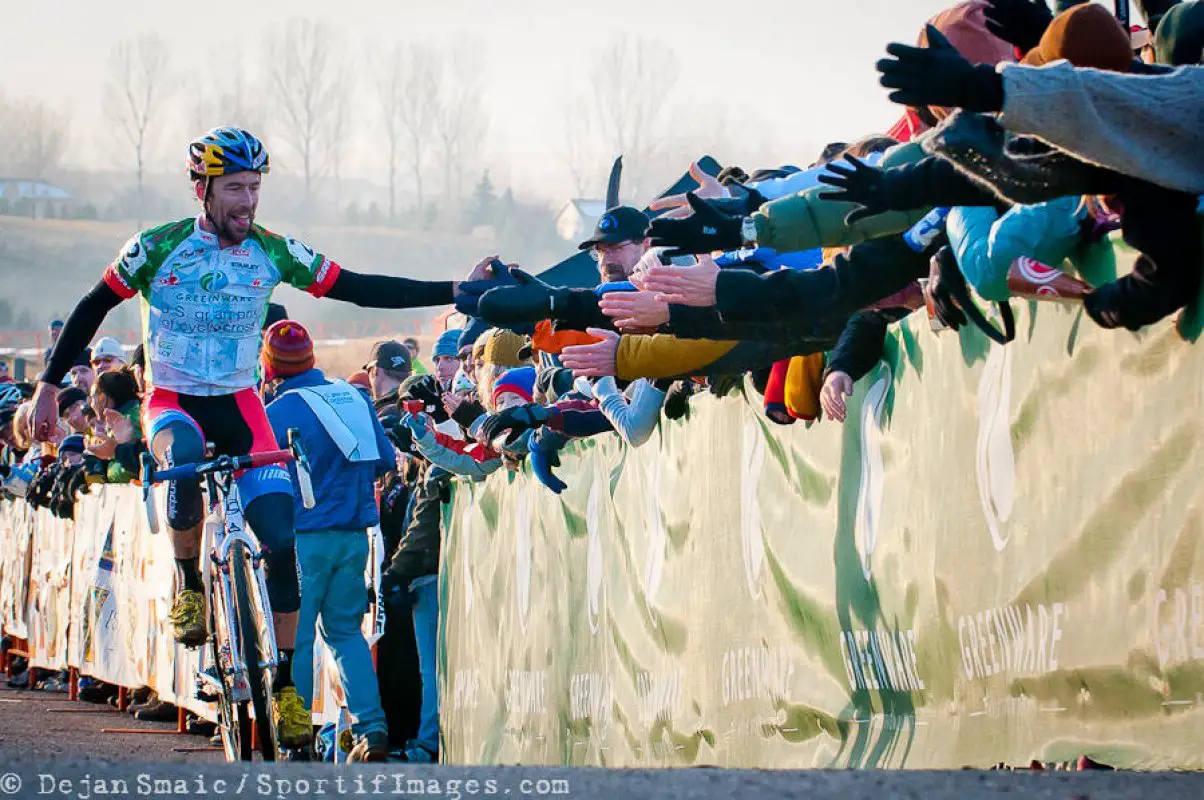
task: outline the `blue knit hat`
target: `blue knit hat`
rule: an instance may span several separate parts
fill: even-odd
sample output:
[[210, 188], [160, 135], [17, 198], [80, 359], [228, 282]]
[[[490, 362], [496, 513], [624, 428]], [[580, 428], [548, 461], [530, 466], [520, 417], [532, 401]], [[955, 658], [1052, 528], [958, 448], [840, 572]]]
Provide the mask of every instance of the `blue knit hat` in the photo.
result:
[[495, 403], [500, 394], [509, 392], [519, 395], [528, 403], [532, 402], [536, 375], [536, 368], [528, 366], [510, 369], [501, 374], [494, 384], [491, 398]]
[[441, 334], [434, 346], [432, 354], [432, 358], [443, 356], [457, 357], [459, 348], [459, 338], [461, 333], [461, 329], [450, 329]]

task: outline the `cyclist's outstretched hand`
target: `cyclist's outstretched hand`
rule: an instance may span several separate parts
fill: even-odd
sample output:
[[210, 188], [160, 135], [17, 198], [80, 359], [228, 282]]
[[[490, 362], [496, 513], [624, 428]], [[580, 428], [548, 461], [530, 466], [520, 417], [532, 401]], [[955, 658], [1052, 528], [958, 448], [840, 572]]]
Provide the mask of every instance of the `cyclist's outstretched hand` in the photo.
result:
[[33, 424], [33, 432], [35, 441], [42, 442], [50, 441], [54, 435], [58, 423], [57, 398], [58, 388], [52, 385], [39, 380], [33, 398], [34, 409]]

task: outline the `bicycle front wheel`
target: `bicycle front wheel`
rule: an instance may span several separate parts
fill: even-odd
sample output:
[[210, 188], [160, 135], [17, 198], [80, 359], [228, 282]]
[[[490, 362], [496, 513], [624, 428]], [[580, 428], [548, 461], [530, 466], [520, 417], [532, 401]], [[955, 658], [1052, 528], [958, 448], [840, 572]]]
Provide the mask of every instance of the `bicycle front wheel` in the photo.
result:
[[[251, 593], [256, 590], [257, 583], [250, 554], [241, 542], [235, 542], [229, 549], [229, 568], [242, 656], [246, 665], [259, 749], [264, 761], [276, 761], [279, 753], [276, 727], [271, 699], [272, 687], [272, 673], [266, 666], [269, 654], [262, 653], [259, 632], [261, 621], [257, 619]], [[263, 620], [261, 624], [270, 625], [272, 620]]]

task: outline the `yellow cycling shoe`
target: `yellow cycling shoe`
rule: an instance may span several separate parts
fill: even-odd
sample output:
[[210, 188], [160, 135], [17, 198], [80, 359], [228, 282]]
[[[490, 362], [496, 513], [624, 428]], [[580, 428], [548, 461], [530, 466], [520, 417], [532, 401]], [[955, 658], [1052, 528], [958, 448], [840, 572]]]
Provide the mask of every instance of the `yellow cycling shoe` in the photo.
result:
[[201, 592], [194, 590], [183, 590], [177, 594], [169, 617], [174, 629], [174, 637], [179, 643], [191, 648], [199, 647], [208, 640], [208, 632], [206, 623], [204, 598]]
[[280, 747], [294, 749], [307, 746], [311, 743], [313, 733], [312, 714], [305, 706], [295, 687], [288, 686], [273, 694], [273, 704], [277, 725], [277, 739]]

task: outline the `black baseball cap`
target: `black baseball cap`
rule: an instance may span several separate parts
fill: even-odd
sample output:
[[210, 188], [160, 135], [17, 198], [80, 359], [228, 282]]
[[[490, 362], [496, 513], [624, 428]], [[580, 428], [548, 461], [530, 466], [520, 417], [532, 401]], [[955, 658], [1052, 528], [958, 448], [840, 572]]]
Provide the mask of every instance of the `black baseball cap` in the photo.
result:
[[372, 349], [370, 359], [362, 368], [366, 370], [371, 367], [375, 367], [393, 372], [412, 372], [411, 353], [404, 345], [394, 340], [387, 340], [376, 343]]
[[633, 207], [617, 206], [606, 211], [599, 219], [592, 237], [579, 245], [579, 250], [585, 250], [600, 244], [614, 244], [631, 241], [642, 241], [649, 226], [649, 220], [642, 211]]

